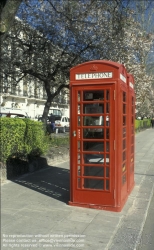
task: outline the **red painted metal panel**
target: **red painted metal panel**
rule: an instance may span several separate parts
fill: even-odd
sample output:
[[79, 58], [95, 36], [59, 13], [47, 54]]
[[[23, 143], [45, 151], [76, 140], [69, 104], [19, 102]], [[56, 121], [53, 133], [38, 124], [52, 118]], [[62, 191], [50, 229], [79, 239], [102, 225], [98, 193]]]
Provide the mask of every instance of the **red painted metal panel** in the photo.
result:
[[128, 158], [127, 150], [130, 145], [128, 138], [128, 100], [127, 73], [125, 67], [118, 63], [101, 60], [88, 62], [77, 66], [71, 69], [70, 74], [70, 111], [71, 116], [70, 123], [70, 172], [71, 176], [70, 185], [71, 192], [69, 205], [89, 207], [113, 211], [121, 211], [127, 199], [128, 195], [127, 189], [128, 185]]

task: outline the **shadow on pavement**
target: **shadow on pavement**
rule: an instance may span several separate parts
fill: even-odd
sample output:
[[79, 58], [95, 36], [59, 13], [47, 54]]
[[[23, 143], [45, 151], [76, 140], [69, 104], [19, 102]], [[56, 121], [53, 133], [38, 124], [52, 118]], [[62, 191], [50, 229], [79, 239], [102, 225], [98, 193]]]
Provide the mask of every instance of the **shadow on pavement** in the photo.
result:
[[[27, 188], [48, 196], [68, 204], [69, 198], [69, 188], [70, 190], [69, 183], [70, 183], [69, 178], [69, 172], [71, 172], [67, 169], [57, 167], [53, 166], [48, 167], [50, 168], [46, 168], [39, 171], [37, 171], [29, 175], [24, 176], [18, 179], [15, 179], [11, 181], [14, 182]], [[29, 195], [28, 191], [26, 195]]]

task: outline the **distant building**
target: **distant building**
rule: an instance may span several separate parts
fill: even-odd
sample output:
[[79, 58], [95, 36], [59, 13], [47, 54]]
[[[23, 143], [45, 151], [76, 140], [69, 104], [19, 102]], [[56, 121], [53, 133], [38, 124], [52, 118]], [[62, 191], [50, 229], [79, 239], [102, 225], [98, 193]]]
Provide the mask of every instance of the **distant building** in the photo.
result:
[[[10, 78], [2, 75], [0, 82], [0, 107], [4, 107], [8, 109], [18, 109], [27, 112], [29, 116], [33, 119], [35, 119], [40, 115], [42, 115], [44, 109], [44, 105], [46, 101], [47, 97], [43, 84], [40, 83], [36, 78], [31, 76], [29, 77], [23, 77], [18, 84], [14, 84], [12, 79]], [[59, 108], [62, 112], [63, 114], [68, 113], [69, 115], [69, 91], [65, 92], [65, 94], [60, 93], [60, 95], [54, 98], [54, 102], [52, 103], [51, 107], [55, 108]], [[12, 44], [8, 44], [5, 48], [5, 54], [6, 54], [12, 58], [13, 45]], [[6, 60], [2, 60], [1, 66], [2, 68], [5, 61]], [[14, 49], [19, 53], [21, 52], [17, 48]], [[21, 32], [21, 36], [25, 37], [27, 36], [22, 33]], [[18, 19], [15, 20], [18, 21]], [[54, 87], [53, 90], [54, 92]]]

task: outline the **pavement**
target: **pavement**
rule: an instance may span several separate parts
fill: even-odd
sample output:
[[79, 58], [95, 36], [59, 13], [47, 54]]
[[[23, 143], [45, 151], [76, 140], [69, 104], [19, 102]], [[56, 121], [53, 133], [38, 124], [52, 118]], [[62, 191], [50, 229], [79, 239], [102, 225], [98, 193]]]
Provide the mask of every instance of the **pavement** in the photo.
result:
[[33, 250], [38, 249], [47, 250], [51, 249], [60, 250], [64, 249], [69, 250], [120, 250], [137, 249], [140, 242], [143, 229], [152, 197], [154, 192], [154, 129], [150, 128], [137, 134], [135, 137], [136, 143], [135, 158], [135, 186], [121, 212], [112, 212], [94, 209], [68, 206], [69, 196], [69, 160], [52, 163], [48, 163], [48, 167], [5, 183], [1, 185], [1, 250], [13, 249], [20, 250]]

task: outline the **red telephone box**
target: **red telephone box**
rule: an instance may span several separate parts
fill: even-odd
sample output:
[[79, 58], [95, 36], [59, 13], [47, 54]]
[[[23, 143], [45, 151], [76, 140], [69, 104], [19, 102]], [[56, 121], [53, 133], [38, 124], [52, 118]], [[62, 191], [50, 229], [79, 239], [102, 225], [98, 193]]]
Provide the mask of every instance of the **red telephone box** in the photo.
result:
[[92, 61], [78, 65], [70, 70], [70, 112], [71, 116], [70, 123], [70, 179], [70, 189], [71, 191], [69, 204], [75, 206], [80, 206], [115, 211], [121, 211], [128, 197], [128, 175], [127, 170], [128, 162], [127, 158], [128, 140], [128, 124], [127, 120], [128, 114], [128, 100], [127, 73], [125, 67], [121, 64], [109, 61], [101, 60], [97, 61]]
[[127, 152], [128, 166], [128, 192], [129, 194], [132, 190], [135, 184], [134, 179], [134, 160], [135, 154], [134, 156], [135, 138], [135, 98], [134, 83], [134, 79], [132, 75], [131, 74], [127, 74], [127, 78], [128, 94], [128, 115], [128, 120], [127, 118], [128, 126], [128, 148]]

